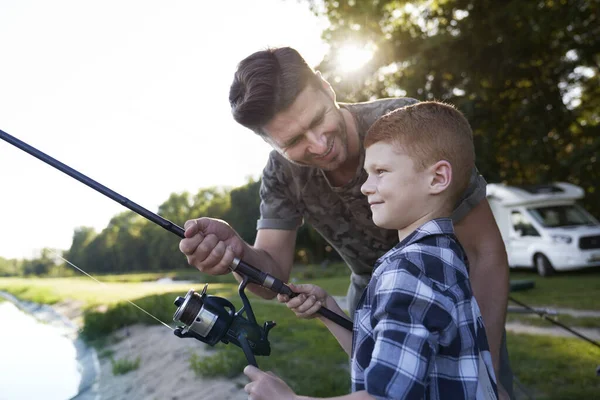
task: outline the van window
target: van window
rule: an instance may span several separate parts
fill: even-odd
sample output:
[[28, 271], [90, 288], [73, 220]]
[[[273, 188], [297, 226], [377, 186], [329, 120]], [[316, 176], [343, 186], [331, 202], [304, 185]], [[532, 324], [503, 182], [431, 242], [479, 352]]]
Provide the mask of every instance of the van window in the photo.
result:
[[519, 211], [512, 211], [511, 216], [511, 220], [513, 228], [515, 232], [520, 232], [522, 236], [541, 236], [538, 232], [528, 219]]
[[541, 224], [547, 227], [563, 227], [568, 226], [591, 225], [595, 224], [594, 220], [590, 218], [582, 208], [576, 205], [564, 205], [560, 206], [541, 207], [529, 209], [529, 213]]

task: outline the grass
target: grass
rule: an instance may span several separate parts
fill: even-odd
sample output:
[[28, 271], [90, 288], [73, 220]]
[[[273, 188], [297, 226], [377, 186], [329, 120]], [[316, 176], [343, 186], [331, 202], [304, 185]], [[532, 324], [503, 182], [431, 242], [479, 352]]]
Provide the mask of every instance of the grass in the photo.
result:
[[529, 290], [514, 292], [510, 294], [515, 299], [530, 305], [596, 310], [600, 310], [600, 270], [596, 269], [588, 269], [586, 270], [576, 271], [565, 273], [559, 273], [555, 276], [543, 278], [532, 272], [528, 272], [516, 270], [511, 270], [510, 275], [510, 280], [533, 280], [536, 288]]
[[596, 375], [596, 369], [600, 361], [600, 350], [581, 340], [577, 339], [527, 335], [523, 334], [518, 335], [509, 333], [507, 339], [508, 347], [512, 369], [518, 380], [535, 395], [536, 400], [558, 400], [589, 399], [596, 398], [600, 392], [600, 379]]
[[[590, 317], [575, 317], [568, 315], [559, 315], [557, 316], [548, 316], [551, 318], [567, 326], [572, 327], [595, 328], [600, 329], [600, 318]], [[507, 316], [507, 322], [519, 322], [528, 325], [544, 327], [551, 327], [556, 326], [549, 321], [536, 315], [526, 315], [509, 313]]]
[[[204, 284], [174, 283], [164, 284], [129, 282], [115, 282], [100, 284], [88, 278], [0, 278], [0, 290], [8, 292], [23, 300], [47, 304], [53, 304], [66, 299], [82, 301], [87, 308], [100, 305], [111, 305], [122, 301], [139, 298], [154, 294], [177, 292], [184, 294], [192, 287], [199, 291]], [[229, 284], [210, 284], [211, 291], [218, 290], [225, 287], [228, 292], [233, 285]], [[229, 277], [229, 283], [233, 279]]]
[[113, 375], [122, 375], [126, 374], [131, 371], [138, 369], [140, 364], [140, 359], [139, 357], [132, 361], [126, 358], [122, 359], [116, 359], [118, 360], [111, 359]]

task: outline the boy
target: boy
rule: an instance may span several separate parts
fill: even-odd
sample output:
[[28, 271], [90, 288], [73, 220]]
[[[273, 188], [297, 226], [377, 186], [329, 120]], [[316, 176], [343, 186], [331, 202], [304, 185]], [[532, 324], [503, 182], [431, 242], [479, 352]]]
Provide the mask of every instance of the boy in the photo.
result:
[[[454, 206], [468, 184], [474, 165], [474, 153], [471, 128], [463, 115], [452, 106], [436, 102], [424, 102], [396, 110], [380, 118], [369, 130], [364, 142], [366, 150], [365, 169], [369, 176], [360, 191], [368, 197], [374, 223], [383, 228], [398, 230], [399, 243], [376, 262], [372, 278], [361, 298], [354, 314], [354, 330], [353, 334], [327, 320], [322, 319], [351, 358], [352, 393], [339, 399], [497, 399], [496, 380], [480, 311], [471, 289], [465, 253], [455, 237], [450, 216]], [[323, 305], [343, 315], [335, 300], [322, 289], [314, 285], [289, 285], [293, 290], [301, 294], [293, 299], [279, 298], [300, 317], [310, 317]], [[252, 381], [245, 388], [252, 399], [308, 399], [294, 394], [280, 378], [248, 366], [244, 371]]]

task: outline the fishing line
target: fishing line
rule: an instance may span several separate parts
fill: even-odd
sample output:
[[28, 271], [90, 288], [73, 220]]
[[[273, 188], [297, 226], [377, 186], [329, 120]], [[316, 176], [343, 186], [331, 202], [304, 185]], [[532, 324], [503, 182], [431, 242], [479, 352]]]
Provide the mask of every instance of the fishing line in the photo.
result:
[[[53, 249], [49, 249], [54, 255], [84, 274], [98, 283], [105, 286], [109, 286], [105, 283], [100, 281], [77, 266], [68, 260], [64, 258], [57, 253]], [[137, 308], [163, 325], [173, 332], [173, 328], [144, 309], [133, 302], [129, 300], [125, 299], [125, 301]]]

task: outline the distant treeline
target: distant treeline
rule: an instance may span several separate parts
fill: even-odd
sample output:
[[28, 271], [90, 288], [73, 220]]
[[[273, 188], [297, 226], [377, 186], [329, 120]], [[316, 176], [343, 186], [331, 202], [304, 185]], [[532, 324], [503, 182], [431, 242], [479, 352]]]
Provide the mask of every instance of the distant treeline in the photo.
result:
[[[55, 250], [58, 254], [89, 273], [103, 274], [110, 273], [123, 273], [141, 271], [162, 271], [189, 267], [185, 257], [178, 249], [180, 238], [131, 211], [126, 211], [113, 217], [105, 228], [99, 233], [89, 227], [80, 227], [74, 230], [72, 245], [68, 251]], [[206, 216], [226, 220], [248, 243], [253, 243], [256, 235], [256, 222], [259, 217], [259, 191], [260, 181], [250, 179], [247, 184], [233, 189], [214, 187], [200, 190], [194, 195], [187, 192], [171, 195], [157, 210], [158, 214], [182, 227], [186, 220]], [[8, 260], [0, 257], [0, 276], [24, 276], [28, 275], [61, 276], [77, 271], [56, 260], [54, 253], [49, 249], [43, 249], [38, 258], [22, 260]], [[326, 260], [339, 260], [339, 256], [313, 229], [305, 225], [298, 232], [296, 260], [302, 263], [320, 263]]]

